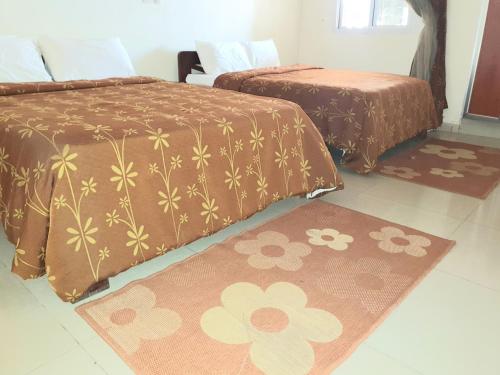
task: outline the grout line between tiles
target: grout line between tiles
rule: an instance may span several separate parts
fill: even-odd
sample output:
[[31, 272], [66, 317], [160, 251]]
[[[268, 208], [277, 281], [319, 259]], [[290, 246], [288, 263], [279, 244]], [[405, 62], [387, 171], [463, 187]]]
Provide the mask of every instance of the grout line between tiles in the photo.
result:
[[399, 359], [394, 356], [379, 349], [366, 342], [365, 342], [364, 346], [365, 345], [372, 350], [382, 355], [388, 359], [397, 363], [403, 367], [417, 374], [422, 375], [426, 375], [424, 373]]
[[436, 267], [434, 270], [438, 272], [454, 278], [460, 279], [469, 283], [475, 286], [491, 291], [500, 295], [500, 290], [484, 285], [478, 282], [474, 281], [470, 279], [445, 270], [439, 269], [441, 268]]

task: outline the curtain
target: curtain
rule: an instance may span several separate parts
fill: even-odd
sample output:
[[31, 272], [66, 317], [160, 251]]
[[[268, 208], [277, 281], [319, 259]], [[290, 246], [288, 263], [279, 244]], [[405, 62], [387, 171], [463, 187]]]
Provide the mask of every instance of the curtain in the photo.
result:
[[410, 75], [414, 77], [429, 81], [432, 89], [436, 108], [440, 122], [442, 122], [444, 109], [448, 107], [446, 96], [446, 69], [445, 56], [446, 52], [447, 6], [447, 0], [406, 0], [423, 20], [424, 25], [417, 50], [412, 65]]

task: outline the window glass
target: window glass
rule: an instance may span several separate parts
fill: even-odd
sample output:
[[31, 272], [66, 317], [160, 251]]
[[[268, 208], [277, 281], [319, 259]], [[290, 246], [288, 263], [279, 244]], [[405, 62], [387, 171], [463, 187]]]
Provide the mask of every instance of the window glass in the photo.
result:
[[372, 0], [342, 0], [341, 6], [340, 27], [347, 28], [365, 28], [371, 26], [372, 6]]
[[404, 26], [408, 25], [409, 11], [408, 5], [405, 0], [376, 0], [375, 5], [374, 26]]

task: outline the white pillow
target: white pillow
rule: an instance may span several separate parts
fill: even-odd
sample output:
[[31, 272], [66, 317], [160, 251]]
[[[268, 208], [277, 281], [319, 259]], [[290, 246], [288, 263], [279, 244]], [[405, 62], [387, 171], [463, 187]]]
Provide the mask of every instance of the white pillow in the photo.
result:
[[228, 72], [242, 71], [252, 69], [245, 47], [241, 43], [235, 42], [221, 42], [217, 43], [196, 41], [196, 47], [202, 66], [207, 74], [220, 74]]
[[269, 40], [248, 42], [244, 43], [251, 63], [254, 68], [277, 67], [281, 65], [278, 51], [274, 41], [271, 39]]
[[40, 82], [44, 82], [53, 81], [45, 68], [39, 49], [33, 41], [29, 39], [10, 36], [0, 37], [0, 82], [5, 83]]
[[44, 58], [55, 81], [84, 80], [95, 80], [109, 78], [124, 77], [128, 77], [136, 75], [135, 71], [131, 62], [130, 58], [121, 42], [118, 38], [103, 39], [97, 40], [82, 40], [59, 38], [51, 38], [45, 37], [40, 40], [40, 45]]

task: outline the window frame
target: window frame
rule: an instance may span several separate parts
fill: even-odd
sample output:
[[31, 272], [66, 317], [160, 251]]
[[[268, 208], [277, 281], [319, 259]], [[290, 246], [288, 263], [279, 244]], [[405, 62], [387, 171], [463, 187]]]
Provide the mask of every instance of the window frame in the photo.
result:
[[337, 0], [337, 7], [336, 28], [337, 32], [346, 33], [358, 33], [363, 34], [363, 33], [386, 32], [392, 33], [397, 32], [401, 33], [410, 32], [414, 32], [423, 26], [419, 17], [413, 10], [409, 4], [408, 25], [375, 25], [376, 13], [376, 0], [370, 0], [370, 23], [368, 27], [352, 28], [342, 26], [342, 10], [343, 2], [348, 0]]

